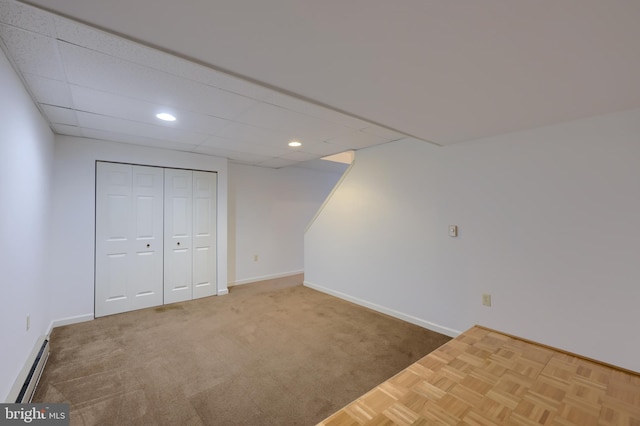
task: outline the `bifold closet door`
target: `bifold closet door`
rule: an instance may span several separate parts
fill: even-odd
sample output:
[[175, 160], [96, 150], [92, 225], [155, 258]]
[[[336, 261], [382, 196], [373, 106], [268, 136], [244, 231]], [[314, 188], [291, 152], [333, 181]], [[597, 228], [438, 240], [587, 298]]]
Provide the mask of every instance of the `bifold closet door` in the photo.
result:
[[209, 172], [173, 169], [165, 169], [165, 218], [164, 239], [165, 243], [164, 264], [164, 304], [173, 303], [217, 294], [216, 275], [216, 196], [217, 174]]
[[159, 305], [163, 304], [163, 172], [161, 168], [102, 162], [98, 162], [96, 176], [96, 228], [95, 313], [96, 317]]

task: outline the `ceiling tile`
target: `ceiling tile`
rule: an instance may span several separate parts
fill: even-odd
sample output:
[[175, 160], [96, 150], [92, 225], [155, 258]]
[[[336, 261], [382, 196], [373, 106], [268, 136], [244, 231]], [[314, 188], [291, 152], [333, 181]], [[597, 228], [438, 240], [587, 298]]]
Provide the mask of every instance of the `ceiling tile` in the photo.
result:
[[314, 117], [322, 119], [338, 124], [346, 126], [352, 129], [360, 129], [372, 125], [368, 122], [333, 110], [320, 105], [316, 104], [282, 93], [275, 92], [270, 98], [269, 103]]
[[287, 140], [294, 139], [300, 140], [304, 143], [316, 141], [320, 141], [345, 135], [353, 131], [353, 129], [335, 123], [330, 121], [324, 120], [271, 104], [261, 102], [253, 106], [237, 117], [236, 121], [262, 128], [275, 131], [288, 136]]
[[280, 146], [285, 146], [291, 138], [290, 135], [240, 123], [232, 122], [221, 131], [216, 134], [216, 136], [258, 144], [262, 144]]
[[263, 102], [260, 102], [255, 104], [246, 110], [236, 118], [236, 121], [253, 126], [255, 126], [271, 130], [277, 130], [283, 127], [287, 122], [291, 120], [291, 111], [281, 107]]
[[176, 76], [212, 86], [222, 90], [254, 99], [267, 99], [271, 94], [272, 90], [216, 70], [125, 39], [116, 37], [109, 33], [92, 28], [61, 17], [55, 17], [55, 26], [58, 39], [134, 63], [157, 69]]
[[62, 81], [51, 79], [28, 73], [24, 73], [23, 75], [30, 91], [35, 98], [36, 102], [70, 108], [73, 107], [73, 104], [68, 84]]
[[351, 128], [304, 114], [293, 112], [289, 116], [290, 121], [287, 123], [287, 127], [295, 136], [303, 141], [323, 141], [347, 135], [353, 131]]
[[63, 124], [73, 126], [78, 126], [78, 121], [74, 110], [69, 108], [64, 108], [55, 106], [47, 105], [41, 105], [43, 111], [51, 124]]
[[210, 84], [216, 81], [215, 71], [186, 60], [123, 38], [117, 37], [112, 34], [60, 17], [55, 17], [55, 26], [58, 40], [94, 51], [153, 69], [161, 70], [179, 77]]
[[33, 32], [45, 35], [50, 37], [55, 35], [52, 16], [45, 12], [30, 6], [20, 3], [14, 1], [0, 0], [0, 22], [9, 25], [21, 28]]
[[270, 89], [237, 77], [232, 76], [221, 72], [217, 72], [215, 80], [211, 82], [211, 84], [223, 90], [242, 95], [254, 99], [263, 101], [269, 99], [275, 91]]
[[197, 145], [181, 143], [176, 142], [132, 135], [106, 130], [87, 128], [82, 128], [82, 136], [89, 138], [126, 143], [129, 144], [145, 146], [149, 146], [166, 149], [191, 152], [195, 149]]
[[83, 136], [82, 129], [80, 127], [63, 124], [59, 124], [53, 123], [52, 127], [55, 132], [60, 135], [76, 136], [79, 137]]
[[178, 118], [176, 122], [170, 123], [171, 127], [207, 134], [212, 134], [219, 130], [229, 122], [219, 118], [197, 113], [164, 106], [123, 96], [74, 85], [70, 85], [73, 99], [76, 109], [83, 111], [157, 125], [163, 124], [154, 116], [160, 112], [169, 112]]
[[167, 73], [60, 41], [60, 50], [66, 66], [68, 81], [73, 84], [160, 104], [195, 111], [221, 118], [232, 119], [254, 104], [255, 100], [237, 95]]
[[213, 147], [243, 152], [249, 152], [272, 157], [277, 157], [290, 151], [291, 148], [287, 146], [279, 146], [263, 144], [258, 144], [214, 136], [210, 136], [200, 145], [204, 146]]
[[325, 142], [309, 143], [305, 142], [300, 149], [305, 152], [312, 154], [316, 154], [316, 156], [324, 156], [334, 154], [340, 152], [344, 150], [339, 146]]
[[9, 26], [4, 24], [0, 24], [0, 36], [11, 53], [12, 58], [20, 71], [54, 79], [61, 80], [65, 80], [65, 75], [59, 59], [55, 41], [48, 37], [33, 32], [29, 32], [18, 28]]
[[101, 130], [111, 132], [115, 134], [122, 134], [137, 137], [145, 137], [153, 139], [163, 140], [186, 144], [199, 144], [205, 139], [205, 135], [174, 128], [167, 126], [158, 126], [95, 114], [78, 111], [76, 112], [79, 124], [83, 127], [90, 129]]
[[264, 156], [249, 152], [240, 152], [216, 147], [202, 146], [203, 145], [194, 148], [194, 152], [203, 153], [216, 156], [227, 158], [235, 161], [242, 162], [248, 164], [256, 164], [267, 160], [271, 158], [270, 156]]

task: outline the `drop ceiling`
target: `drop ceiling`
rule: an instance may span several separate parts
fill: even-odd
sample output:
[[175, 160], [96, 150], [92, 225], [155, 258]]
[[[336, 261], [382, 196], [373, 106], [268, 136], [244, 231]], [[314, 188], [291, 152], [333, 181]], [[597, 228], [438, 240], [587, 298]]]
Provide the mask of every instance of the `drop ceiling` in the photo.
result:
[[[349, 1], [273, 0], [267, 2], [252, 0], [136, 0], [135, 5], [125, 0], [32, 0], [28, 3], [56, 12], [56, 16], [14, 1], [2, 0], [1, 38], [55, 132], [218, 155], [249, 164], [276, 167], [298, 164], [345, 150], [363, 148], [409, 136], [444, 145], [628, 109], [640, 108], [640, 48], [640, 2], [636, 0], [485, 0], [478, 2], [439, 0], [353, 0]], [[173, 125], [155, 123], [153, 116], [159, 106], [173, 109], [180, 119]], [[285, 145], [288, 139], [301, 139], [304, 145], [295, 151]]]
[[[0, 36], [6, 52], [21, 75], [31, 95], [57, 134], [84, 137], [220, 156], [240, 163], [276, 168], [301, 164], [319, 167], [313, 160], [345, 151], [371, 146], [402, 138], [402, 134], [231, 75], [18, 2], [0, 0]], [[175, 122], [160, 121], [155, 115], [167, 111], [178, 118]], [[300, 148], [292, 148], [287, 145], [292, 140], [303, 142]]]

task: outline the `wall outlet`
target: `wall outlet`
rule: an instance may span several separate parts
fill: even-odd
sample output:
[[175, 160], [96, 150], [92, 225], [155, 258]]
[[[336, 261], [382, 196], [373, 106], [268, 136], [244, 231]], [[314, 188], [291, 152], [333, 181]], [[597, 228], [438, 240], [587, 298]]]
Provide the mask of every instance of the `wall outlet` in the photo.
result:
[[450, 238], [451, 237], [457, 237], [458, 235], [458, 229], [457, 225], [449, 225], [448, 230]]
[[482, 294], [482, 305], [490, 307], [491, 305], [491, 295], [489, 294]]
[[30, 327], [30, 316], [31, 315], [27, 314], [26, 319], [26, 331], [29, 331]]

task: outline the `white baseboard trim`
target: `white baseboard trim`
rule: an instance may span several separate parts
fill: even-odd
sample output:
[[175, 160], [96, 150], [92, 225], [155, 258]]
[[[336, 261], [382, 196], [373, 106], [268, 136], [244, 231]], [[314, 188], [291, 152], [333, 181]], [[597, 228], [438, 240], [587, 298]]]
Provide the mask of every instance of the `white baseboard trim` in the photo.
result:
[[229, 292], [228, 288], [224, 288], [226, 289], [221, 289], [217, 291], [217, 294], [218, 296], [227, 295]]
[[303, 285], [313, 289], [339, 298], [353, 303], [393, 317], [414, 324], [432, 331], [437, 332], [452, 337], [456, 337], [462, 333], [461, 331], [436, 324], [396, 310], [392, 309], [352, 296], [345, 294], [305, 280]]
[[267, 275], [263, 276], [255, 277], [228, 283], [228, 287], [253, 283], [267, 280], [287, 277], [304, 273], [304, 270], [298, 270], [296, 271], [292, 271], [283, 273]]
[[83, 322], [90, 321], [94, 319], [94, 313], [89, 313], [91, 314], [87, 314], [70, 317], [54, 320], [50, 324], [46, 336], [50, 336], [52, 330], [56, 327], [73, 324]]

